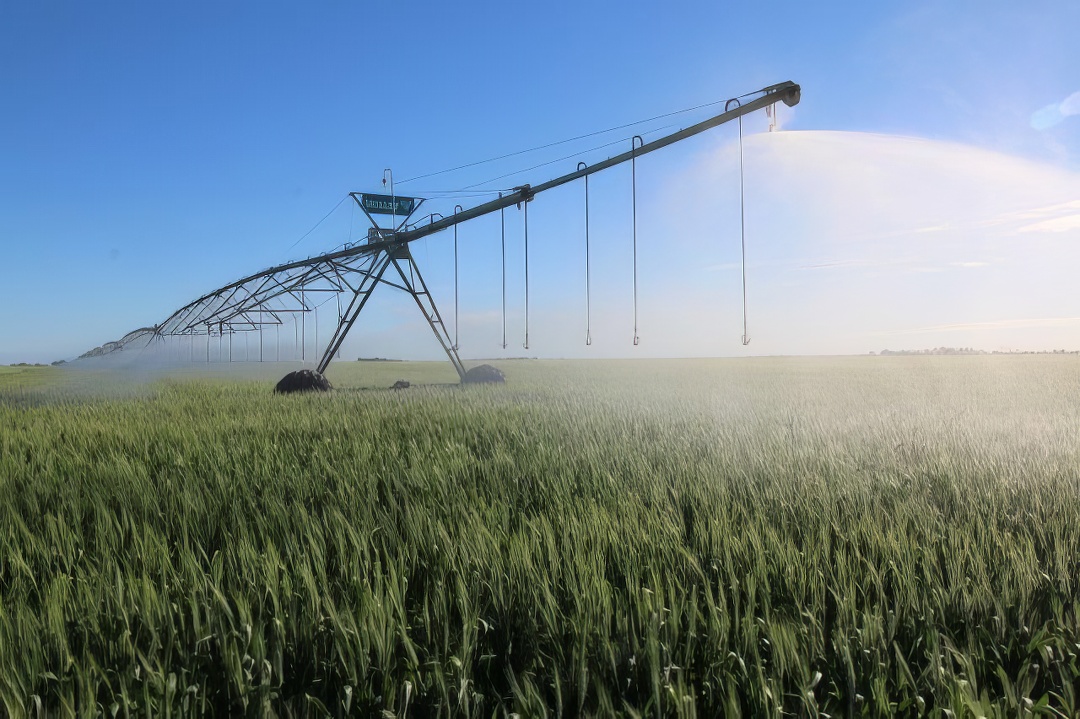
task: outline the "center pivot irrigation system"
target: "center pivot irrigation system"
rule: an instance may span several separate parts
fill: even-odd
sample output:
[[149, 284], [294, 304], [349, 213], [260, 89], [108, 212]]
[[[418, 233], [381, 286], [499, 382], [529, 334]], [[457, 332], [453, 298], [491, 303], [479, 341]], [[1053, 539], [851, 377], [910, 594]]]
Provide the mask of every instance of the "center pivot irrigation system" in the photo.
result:
[[[378, 285], [383, 284], [410, 293], [460, 377], [465, 379], [465, 369], [459, 357], [456, 339], [451, 337], [409, 247], [412, 242], [450, 228], [455, 228], [455, 291], [456, 295], [456, 225], [514, 206], [524, 207], [526, 268], [525, 345], [528, 349], [528, 203], [543, 192], [584, 178], [586, 191], [586, 238], [588, 227], [588, 176], [639, 157], [781, 101], [792, 107], [800, 101], [800, 86], [788, 80], [726, 102], [724, 113], [647, 143], [639, 136], [632, 137], [630, 150], [590, 166], [579, 162], [576, 170], [537, 185], [524, 185], [500, 194], [498, 198], [467, 209], [457, 205], [452, 216], [433, 214], [414, 224], [408, 222], [425, 200], [398, 196], [392, 194], [349, 193], [371, 223], [366, 241], [313, 257], [276, 266], [228, 284], [183, 306], [159, 325], [138, 329], [83, 356], [97, 356], [117, 351], [135, 343], [150, 343], [170, 337], [189, 337], [188, 350], [194, 360], [196, 337], [206, 336], [206, 357], [209, 362], [211, 337], [218, 337], [220, 356], [222, 339], [228, 336], [230, 359], [233, 333], [259, 331], [259, 358], [263, 359], [263, 330], [271, 326], [278, 334], [286, 319], [291, 318], [306, 357], [306, 323], [295, 320], [315, 311], [317, 332], [317, 309], [331, 299], [336, 299], [338, 322], [318, 362], [317, 371], [323, 374]], [[634, 344], [637, 345], [636, 189], [634, 201]], [[392, 227], [382, 228], [372, 215], [391, 215]], [[745, 310], [745, 266], [743, 277]]]

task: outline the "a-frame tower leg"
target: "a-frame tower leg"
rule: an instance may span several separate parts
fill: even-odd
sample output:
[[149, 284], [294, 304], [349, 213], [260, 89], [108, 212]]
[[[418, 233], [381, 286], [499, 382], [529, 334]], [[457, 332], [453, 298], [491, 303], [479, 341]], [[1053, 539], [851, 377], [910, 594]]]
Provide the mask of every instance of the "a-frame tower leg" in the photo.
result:
[[[402, 245], [398, 251], [391, 251], [392, 257], [391, 261], [401, 277], [402, 282], [414, 299], [457, 372], [461, 381], [465, 381], [465, 370], [452, 340], [416, 263], [407, 245]], [[403, 262], [410, 267], [411, 273], [407, 274], [402, 266]], [[415, 281], [410, 275], [415, 277]]]
[[[380, 250], [344, 313], [316, 369], [323, 374], [334, 355], [338, 350], [377, 285], [381, 282], [406, 291], [412, 296], [463, 382], [465, 377], [465, 370], [427, 286], [406, 244]], [[383, 279], [383, 275], [392, 264], [402, 279], [401, 286]], [[406, 272], [403, 265], [407, 265], [411, 272]]]

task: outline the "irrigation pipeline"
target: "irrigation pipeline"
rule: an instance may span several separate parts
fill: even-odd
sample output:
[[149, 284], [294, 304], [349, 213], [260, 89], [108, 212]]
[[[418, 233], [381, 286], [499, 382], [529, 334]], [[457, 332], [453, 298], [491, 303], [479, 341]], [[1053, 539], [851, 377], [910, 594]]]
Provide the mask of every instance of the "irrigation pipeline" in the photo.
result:
[[325, 262], [374, 253], [417, 240], [449, 228], [453, 226], [517, 204], [543, 192], [610, 168], [696, 135], [754, 111], [782, 101], [792, 106], [800, 101], [801, 87], [788, 81], [759, 90], [760, 97], [692, 126], [644, 144], [638, 148], [612, 157], [588, 167], [564, 175], [535, 186], [525, 185], [515, 188], [512, 193], [502, 194], [494, 200], [470, 208], [451, 217], [445, 217], [398, 232], [394, 232], [391, 237], [305, 259], [284, 264], [244, 278], [200, 298], [196, 302], [203, 300], [269, 274]]
[[[793, 106], [799, 102], [801, 89], [799, 85], [789, 81], [765, 88], [749, 95], [760, 95], [754, 99], [699, 123], [641, 145], [636, 148], [583, 168], [574, 171], [535, 186], [525, 185], [514, 188], [514, 192], [502, 197], [473, 207], [453, 217], [449, 217], [397, 233], [388, 243], [410, 242], [450, 227], [454, 224], [470, 220], [523, 201], [545, 191], [602, 171], [678, 142], [750, 113], [781, 101]], [[372, 250], [376, 249], [369, 245], [362, 248], [355, 248], [354, 251]]]
[[[225, 324], [250, 324], [249, 313], [264, 310], [280, 325], [281, 317], [301, 312], [300, 324], [306, 324], [307, 301], [298, 297], [307, 286], [312, 291], [353, 291], [358, 308], [352, 306], [343, 313], [342, 322], [331, 341], [332, 351], [336, 351], [370, 293], [371, 286], [380, 283], [395, 285], [381, 276], [387, 265], [386, 256], [396, 257], [409, 243], [476, 218], [522, 203], [527, 203], [540, 193], [578, 180], [629, 161], [636, 173], [636, 160], [642, 156], [779, 102], [792, 106], [800, 102], [801, 86], [787, 81], [744, 95], [733, 103], [729, 101], [723, 113], [649, 142], [634, 139], [630, 150], [588, 166], [581, 162], [574, 171], [534, 186], [525, 184], [484, 203], [459, 211], [450, 216], [430, 215], [428, 221], [407, 225], [409, 217], [392, 229], [376, 228], [366, 242], [280, 265], [250, 275], [204, 295], [180, 308], [159, 325], [141, 328], [101, 347], [101, 353], [110, 352], [140, 338], [189, 333], [200, 327], [219, 325], [219, 337]], [[503, 342], [505, 347], [505, 226], [503, 222]], [[636, 221], [634, 240], [635, 264], [635, 345], [637, 338]], [[350, 193], [356, 203], [367, 213], [356, 193]], [[284, 305], [300, 298], [299, 307]], [[414, 263], [409, 261], [409, 274], [414, 272]], [[457, 345], [456, 334], [450, 348]]]

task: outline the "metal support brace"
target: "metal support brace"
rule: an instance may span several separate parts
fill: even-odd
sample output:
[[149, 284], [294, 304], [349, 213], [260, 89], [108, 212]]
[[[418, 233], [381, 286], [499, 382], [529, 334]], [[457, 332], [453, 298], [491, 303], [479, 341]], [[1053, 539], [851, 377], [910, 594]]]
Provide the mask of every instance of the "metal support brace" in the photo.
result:
[[390, 263], [390, 254], [383, 252], [374, 257], [371, 266], [363, 276], [348, 306], [342, 316], [317, 367], [318, 373], [323, 373], [347, 335]]

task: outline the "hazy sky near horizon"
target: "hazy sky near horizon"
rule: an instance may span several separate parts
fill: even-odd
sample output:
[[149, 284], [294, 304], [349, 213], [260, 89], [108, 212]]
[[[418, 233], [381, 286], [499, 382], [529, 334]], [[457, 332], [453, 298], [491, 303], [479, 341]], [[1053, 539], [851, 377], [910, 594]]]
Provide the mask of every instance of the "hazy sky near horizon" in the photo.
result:
[[[720, 111], [720, 104], [575, 143], [409, 182], [421, 175], [731, 97], [787, 79], [803, 85], [802, 103], [781, 110], [779, 131], [769, 132], [762, 112], [745, 120], [745, 164], [749, 345], [742, 347], [737, 129], [731, 124], [640, 159], [637, 169], [640, 346], [633, 347], [630, 169], [621, 166], [590, 179], [593, 346], [586, 348], [583, 189], [579, 183], [540, 196], [530, 206], [530, 349], [522, 348], [524, 309], [520, 212], [508, 211], [508, 349], [501, 349], [499, 218], [486, 218], [461, 226], [461, 343], [464, 356], [684, 356], [861, 352], [946, 345], [994, 349], [1080, 349], [1080, 106], [1080, 4], [1072, 1], [859, 3], [553, 2], [540, 7], [500, 3], [282, 3], [0, 2], [0, 364], [68, 358], [163, 318], [193, 298], [258, 269], [331, 249], [362, 234], [362, 219], [344, 203], [303, 240], [299, 240], [349, 191], [379, 191], [384, 168], [393, 167], [397, 193], [432, 198], [424, 209], [443, 213], [487, 199], [483, 191], [539, 182], [627, 149], [633, 131], [651, 139]], [[343, 355], [438, 359], [440, 350], [408, 297], [383, 288], [351, 334]], [[417, 242], [414, 251], [444, 314], [453, 307], [452, 234]], [[474, 187], [475, 191], [439, 201], [440, 192]]]

